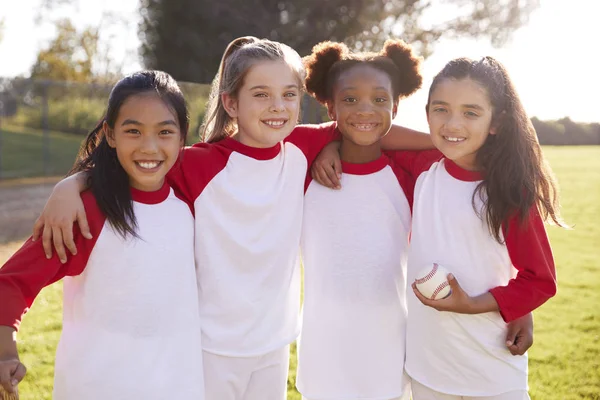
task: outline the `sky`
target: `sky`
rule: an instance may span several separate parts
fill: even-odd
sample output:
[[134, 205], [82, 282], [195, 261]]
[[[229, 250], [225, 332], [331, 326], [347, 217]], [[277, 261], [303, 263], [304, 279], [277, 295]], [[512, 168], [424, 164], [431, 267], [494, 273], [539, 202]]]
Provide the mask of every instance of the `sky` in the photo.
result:
[[[600, 59], [597, 48], [600, 37], [600, 25], [597, 18], [600, 13], [600, 2], [585, 0], [541, 0], [541, 6], [533, 12], [527, 25], [514, 32], [511, 41], [502, 48], [493, 48], [486, 40], [441, 40], [435, 45], [434, 52], [423, 64], [424, 80], [423, 89], [401, 102], [396, 122], [415, 129], [427, 130], [424, 109], [428, 88], [435, 74], [451, 59], [464, 56], [476, 58], [486, 55], [494, 56], [505, 65], [511, 77], [529, 115], [545, 120], [558, 119], [567, 116], [577, 122], [600, 122], [600, 101], [597, 94], [600, 90]], [[53, 24], [36, 23], [35, 16], [43, 0], [0, 0], [0, 19], [4, 18], [4, 37], [0, 44], [0, 76], [8, 77], [20, 75], [28, 76], [39, 49], [44, 47], [54, 35]], [[124, 74], [143, 68], [137, 52], [139, 42], [137, 31], [139, 21], [138, 0], [105, 0], [99, 1], [79, 0], [79, 6], [58, 8], [55, 12], [55, 16], [68, 16], [78, 27], [83, 28], [87, 24], [98, 24], [104, 11], [114, 12], [124, 21], [111, 31], [104, 30], [100, 33], [111, 42], [111, 57], [117, 60], [124, 60]]]

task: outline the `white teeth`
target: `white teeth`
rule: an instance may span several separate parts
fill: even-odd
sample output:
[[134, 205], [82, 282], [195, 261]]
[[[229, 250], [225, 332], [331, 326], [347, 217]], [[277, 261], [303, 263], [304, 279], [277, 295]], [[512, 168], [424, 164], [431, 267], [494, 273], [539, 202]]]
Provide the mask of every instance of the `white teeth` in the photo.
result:
[[451, 142], [461, 142], [465, 140], [465, 138], [463, 137], [452, 137], [444, 136], [444, 139]]
[[367, 124], [353, 124], [354, 127], [360, 130], [369, 130], [374, 128], [377, 124], [371, 123]]
[[157, 167], [160, 163], [160, 161], [155, 161], [153, 162], [137, 162], [137, 164], [141, 167], [145, 169], [152, 169]]
[[285, 120], [265, 120], [263, 122], [270, 126], [275, 127], [279, 127], [283, 126], [286, 122]]

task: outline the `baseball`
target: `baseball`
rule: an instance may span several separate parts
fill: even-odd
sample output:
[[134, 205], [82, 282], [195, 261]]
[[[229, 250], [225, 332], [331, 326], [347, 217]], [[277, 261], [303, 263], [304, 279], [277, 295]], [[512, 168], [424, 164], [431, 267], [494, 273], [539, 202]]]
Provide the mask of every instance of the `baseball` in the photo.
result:
[[416, 287], [423, 296], [433, 300], [447, 298], [451, 293], [450, 285], [446, 277], [449, 273], [444, 267], [436, 263], [426, 267], [419, 271], [415, 280]]

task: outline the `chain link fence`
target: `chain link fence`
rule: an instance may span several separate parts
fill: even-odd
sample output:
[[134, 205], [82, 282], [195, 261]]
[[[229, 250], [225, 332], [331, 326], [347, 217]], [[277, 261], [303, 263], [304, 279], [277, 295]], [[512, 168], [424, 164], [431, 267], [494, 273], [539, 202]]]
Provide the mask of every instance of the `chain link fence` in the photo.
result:
[[[0, 180], [28, 177], [51, 176], [61, 176], [67, 173], [73, 164], [81, 143], [89, 131], [95, 127], [104, 112], [112, 85], [105, 84], [64, 82], [18, 78], [0, 78]], [[208, 85], [179, 82], [190, 107], [190, 144], [198, 140], [198, 130], [203, 118], [206, 104], [210, 89]], [[322, 108], [311, 98], [306, 95], [302, 102], [303, 116], [302, 122], [321, 122], [325, 116]]]

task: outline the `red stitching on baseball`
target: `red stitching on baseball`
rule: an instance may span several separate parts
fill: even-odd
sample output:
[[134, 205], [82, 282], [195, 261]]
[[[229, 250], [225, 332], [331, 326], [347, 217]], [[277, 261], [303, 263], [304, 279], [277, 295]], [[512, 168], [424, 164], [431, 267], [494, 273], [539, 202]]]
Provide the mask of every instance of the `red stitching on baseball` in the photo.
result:
[[445, 281], [439, 285], [438, 286], [434, 291], [431, 298], [433, 300], [435, 300], [437, 296], [445, 287], [449, 286], [449, 282], [447, 281]]
[[432, 278], [434, 276], [438, 269], [438, 264], [434, 262], [432, 270], [425, 276], [421, 278], [415, 280], [416, 285], [417, 284], [421, 284], [426, 282]]

